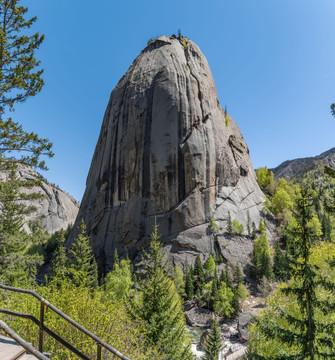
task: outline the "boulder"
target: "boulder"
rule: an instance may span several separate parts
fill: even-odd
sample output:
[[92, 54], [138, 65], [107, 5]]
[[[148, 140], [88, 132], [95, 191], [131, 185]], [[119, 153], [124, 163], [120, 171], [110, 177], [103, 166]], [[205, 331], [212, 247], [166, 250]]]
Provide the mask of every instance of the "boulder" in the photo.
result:
[[256, 315], [256, 311], [245, 311], [247, 312], [242, 312], [239, 314], [238, 321], [238, 330], [239, 340], [242, 344], [243, 343], [247, 342], [249, 339], [248, 325], [253, 321], [253, 317]]
[[[127, 256], [135, 263], [140, 262], [142, 251], [148, 247], [153, 226], [157, 222], [167, 257], [171, 263], [193, 262], [197, 254], [202, 254], [205, 258], [218, 249], [222, 249], [222, 255], [233, 257], [235, 249], [241, 254], [240, 263], [245, 262], [251, 250], [251, 243], [245, 236], [232, 238], [225, 233], [229, 212], [232, 219], [236, 219], [246, 228], [254, 222], [257, 226], [261, 218], [265, 197], [258, 186], [249, 155], [249, 150], [236, 123], [220, 106], [213, 78], [206, 59], [197, 45], [187, 38], [178, 39], [174, 36], [163, 36], [148, 45], [138, 56], [112, 92], [107, 107], [86, 183], [86, 187], [74, 230], [67, 245], [73, 241], [77, 227], [84, 218], [101, 274], [112, 269], [115, 248], [121, 257]], [[229, 243], [236, 241], [239, 245], [230, 245], [225, 253], [225, 237]], [[213, 231], [209, 224], [214, 222], [218, 230]]]
[[195, 307], [185, 312], [186, 319], [188, 324], [193, 327], [207, 327], [211, 326], [214, 320], [214, 314], [213, 312], [203, 308], [197, 307]]

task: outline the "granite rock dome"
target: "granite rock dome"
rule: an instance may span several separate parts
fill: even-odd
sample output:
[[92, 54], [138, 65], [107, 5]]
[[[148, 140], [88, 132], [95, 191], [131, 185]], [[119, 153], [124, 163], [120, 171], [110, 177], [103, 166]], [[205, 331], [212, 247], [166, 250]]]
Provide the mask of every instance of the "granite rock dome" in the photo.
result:
[[[84, 219], [101, 272], [111, 270], [115, 247], [120, 256], [128, 256], [134, 263], [140, 260], [141, 251], [147, 248], [152, 227], [156, 219], [167, 256], [176, 263], [184, 261], [186, 256], [193, 258], [199, 253], [207, 256], [217, 248], [228, 260], [244, 262], [252, 248], [251, 242], [227, 235], [225, 231], [229, 212], [232, 219], [236, 218], [246, 229], [248, 220], [258, 225], [265, 197], [258, 186], [247, 146], [235, 121], [226, 115], [219, 103], [213, 78], [207, 61], [197, 45], [187, 38], [162, 36], [149, 44], [136, 59], [111, 93], [87, 179], [86, 189], [80, 208], [75, 227]], [[212, 217], [219, 230], [214, 233], [208, 228]]]

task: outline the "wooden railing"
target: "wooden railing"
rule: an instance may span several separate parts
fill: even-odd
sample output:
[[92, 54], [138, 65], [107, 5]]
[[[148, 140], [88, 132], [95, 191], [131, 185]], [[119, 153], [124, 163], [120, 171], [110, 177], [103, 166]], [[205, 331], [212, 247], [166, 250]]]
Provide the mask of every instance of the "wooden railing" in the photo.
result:
[[130, 359], [111, 346], [105, 343], [98, 337], [79, 324], [46, 300], [37, 293], [31, 290], [21, 289], [0, 284], [0, 289], [6, 290], [8, 291], [22, 293], [30, 295], [38, 299], [40, 303], [40, 321], [32, 315], [8, 310], [0, 308], [0, 312], [9, 315], [24, 318], [33, 321], [39, 328], [39, 351], [43, 354], [44, 331], [45, 332], [82, 359], [87, 360], [94, 360], [89, 358], [61, 337], [55, 333], [44, 324], [44, 315], [45, 307], [50, 309], [69, 323], [95, 341], [97, 348], [97, 353], [96, 360], [102, 360], [102, 348], [106, 349], [117, 357], [123, 360], [130, 360]]

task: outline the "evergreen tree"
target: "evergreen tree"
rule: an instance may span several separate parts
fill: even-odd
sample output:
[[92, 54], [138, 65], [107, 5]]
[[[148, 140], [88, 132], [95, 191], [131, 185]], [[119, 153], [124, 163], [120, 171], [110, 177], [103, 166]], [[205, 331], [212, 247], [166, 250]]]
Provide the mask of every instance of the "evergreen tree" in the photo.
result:
[[58, 233], [57, 242], [58, 244], [53, 256], [52, 261], [51, 278], [57, 277], [64, 278], [67, 274], [67, 265], [68, 261], [66, 253], [65, 243], [66, 239], [65, 238], [65, 234], [64, 230], [62, 230]]
[[271, 252], [268, 240], [265, 231], [262, 231], [260, 237], [256, 239], [254, 244], [251, 261], [252, 265], [251, 266], [251, 274], [254, 279], [259, 281], [264, 275], [268, 280], [271, 280], [273, 276], [273, 271], [271, 257]]
[[243, 225], [239, 223], [237, 219], [234, 219], [231, 224], [232, 232], [232, 234], [240, 235], [243, 234], [244, 230], [244, 229]]
[[207, 274], [209, 278], [212, 278], [214, 275], [216, 267], [216, 264], [214, 259], [212, 255], [210, 254], [209, 258], [207, 260], [205, 265], [206, 271]]
[[273, 260], [273, 272], [277, 279], [282, 280], [284, 281], [288, 279], [289, 275], [288, 261], [282, 252], [280, 248], [279, 243], [276, 244], [275, 252]]
[[[11, 284], [15, 281], [21, 280], [29, 278], [32, 280], [36, 272], [36, 267], [42, 263], [42, 258], [39, 256], [33, 256], [27, 253], [28, 245], [32, 239], [23, 229], [24, 220], [24, 216], [30, 214], [36, 207], [25, 205], [25, 201], [32, 200], [41, 198], [39, 194], [30, 193], [26, 194], [21, 189], [25, 182], [18, 179], [15, 162], [11, 161], [6, 161], [7, 175], [7, 179], [0, 181], [0, 276], [5, 283]], [[29, 189], [34, 186], [34, 182], [27, 181], [25, 187]]]
[[193, 274], [193, 270], [192, 265], [189, 269], [189, 270], [186, 277], [185, 288], [186, 295], [187, 299], [191, 300], [193, 298], [194, 294]]
[[139, 282], [140, 292], [139, 296], [133, 305], [135, 314], [140, 318], [146, 321], [148, 325], [146, 337], [160, 349], [169, 360], [177, 360], [192, 359], [192, 354], [190, 350], [190, 342], [186, 334], [184, 313], [183, 313], [181, 300], [176, 290], [174, 283], [167, 273], [166, 265], [163, 261], [162, 245], [159, 241], [158, 230], [157, 225], [155, 225], [151, 238], [149, 253], [144, 253], [143, 262], [145, 272]]
[[37, 18], [25, 19], [24, 17], [28, 9], [19, 5], [19, 0], [0, 0], [0, 86], [0, 115], [4, 113], [6, 107], [12, 110], [15, 103], [24, 102], [29, 96], [33, 96], [40, 92], [44, 84], [42, 77], [43, 70], [39, 69], [40, 61], [37, 61], [34, 55], [35, 50], [38, 49], [44, 38], [44, 35], [40, 36], [38, 33], [30, 34], [29, 30]]
[[[334, 323], [331, 324], [326, 331], [324, 321], [318, 321], [315, 315], [317, 311], [321, 312], [323, 317], [327, 318], [335, 308], [335, 304], [332, 298], [317, 298], [316, 293], [317, 289], [323, 288], [324, 292], [330, 291], [334, 292], [335, 286], [333, 282], [323, 275], [318, 274], [318, 267], [310, 261], [312, 245], [319, 239], [320, 235], [315, 233], [315, 227], [309, 225], [313, 217], [312, 208], [313, 198], [309, 190], [302, 187], [299, 195], [296, 200], [294, 215], [295, 213], [296, 226], [292, 231], [292, 236], [295, 241], [295, 252], [290, 258], [290, 265], [292, 277], [290, 282], [286, 287], [282, 287], [280, 291], [287, 296], [290, 296], [296, 299], [300, 312], [294, 316], [286, 312], [284, 307], [280, 306], [276, 306], [276, 312], [280, 318], [287, 321], [292, 327], [289, 329], [283, 327], [272, 319], [268, 318], [266, 323], [261, 322], [257, 322], [258, 329], [268, 338], [274, 338], [283, 343], [290, 345], [295, 344], [295, 355], [290, 358], [314, 360], [312, 359], [335, 357], [335, 348]], [[260, 359], [256, 347], [249, 354], [250, 359]], [[288, 359], [287, 354], [283, 353], [282, 358]]]
[[227, 225], [226, 230], [229, 234], [232, 234], [233, 231], [232, 226], [232, 221], [230, 211], [228, 211]]
[[174, 270], [174, 281], [176, 289], [179, 295], [183, 298], [187, 297], [186, 296], [185, 287], [185, 283], [183, 273], [179, 266], [177, 265], [175, 265]]
[[74, 282], [77, 286], [82, 285], [88, 286], [93, 288], [98, 286], [98, 275], [97, 266], [91, 247], [89, 243], [89, 236], [86, 235], [86, 226], [83, 219], [80, 226], [80, 231], [72, 246], [69, 250], [69, 252], [72, 256], [69, 263], [70, 267], [70, 271]]
[[259, 232], [262, 234], [266, 233], [265, 232], [265, 228], [264, 224], [262, 220], [260, 220], [259, 227]]
[[244, 282], [244, 278], [240, 267], [238, 263], [237, 262], [234, 268], [233, 278], [234, 280], [234, 286], [237, 287]]
[[203, 290], [205, 283], [205, 275], [199, 253], [196, 258], [194, 268], [195, 285], [195, 289], [197, 292], [198, 288], [201, 292]]
[[251, 233], [250, 215], [249, 210], [247, 213], [247, 232], [249, 237], [251, 236], [252, 232]]
[[256, 223], [252, 222], [252, 230], [251, 237], [254, 239], [255, 238], [257, 233], [257, 229], [255, 224]]
[[233, 283], [231, 275], [229, 269], [228, 263], [226, 263], [225, 270], [225, 282], [228, 288], [232, 288], [233, 287]]
[[117, 248], [115, 248], [114, 251], [113, 265], [113, 269], [116, 266], [120, 266], [120, 261], [118, 255]]
[[210, 332], [207, 340], [205, 344], [204, 349], [205, 354], [202, 359], [205, 360], [218, 360], [220, 350], [221, 346], [221, 335], [219, 326], [217, 320], [215, 319], [211, 327], [211, 331]]

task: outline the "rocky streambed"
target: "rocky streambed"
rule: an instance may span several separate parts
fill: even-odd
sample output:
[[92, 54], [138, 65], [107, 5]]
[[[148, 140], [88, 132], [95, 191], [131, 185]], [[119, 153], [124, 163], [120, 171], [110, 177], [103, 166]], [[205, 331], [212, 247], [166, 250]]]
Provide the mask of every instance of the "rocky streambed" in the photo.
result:
[[[233, 360], [238, 359], [246, 353], [247, 349], [247, 343], [249, 339], [248, 326], [252, 321], [253, 317], [264, 304], [264, 299], [251, 296], [242, 304], [242, 311], [232, 319], [218, 318], [221, 331], [221, 335], [222, 345], [219, 359], [226, 359]], [[201, 359], [204, 354], [203, 347], [210, 330], [210, 328], [214, 318], [214, 313], [206, 309], [197, 306], [193, 306], [190, 304], [186, 304], [185, 315], [188, 323], [187, 327], [192, 343], [192, 351], [195, 359]]]

